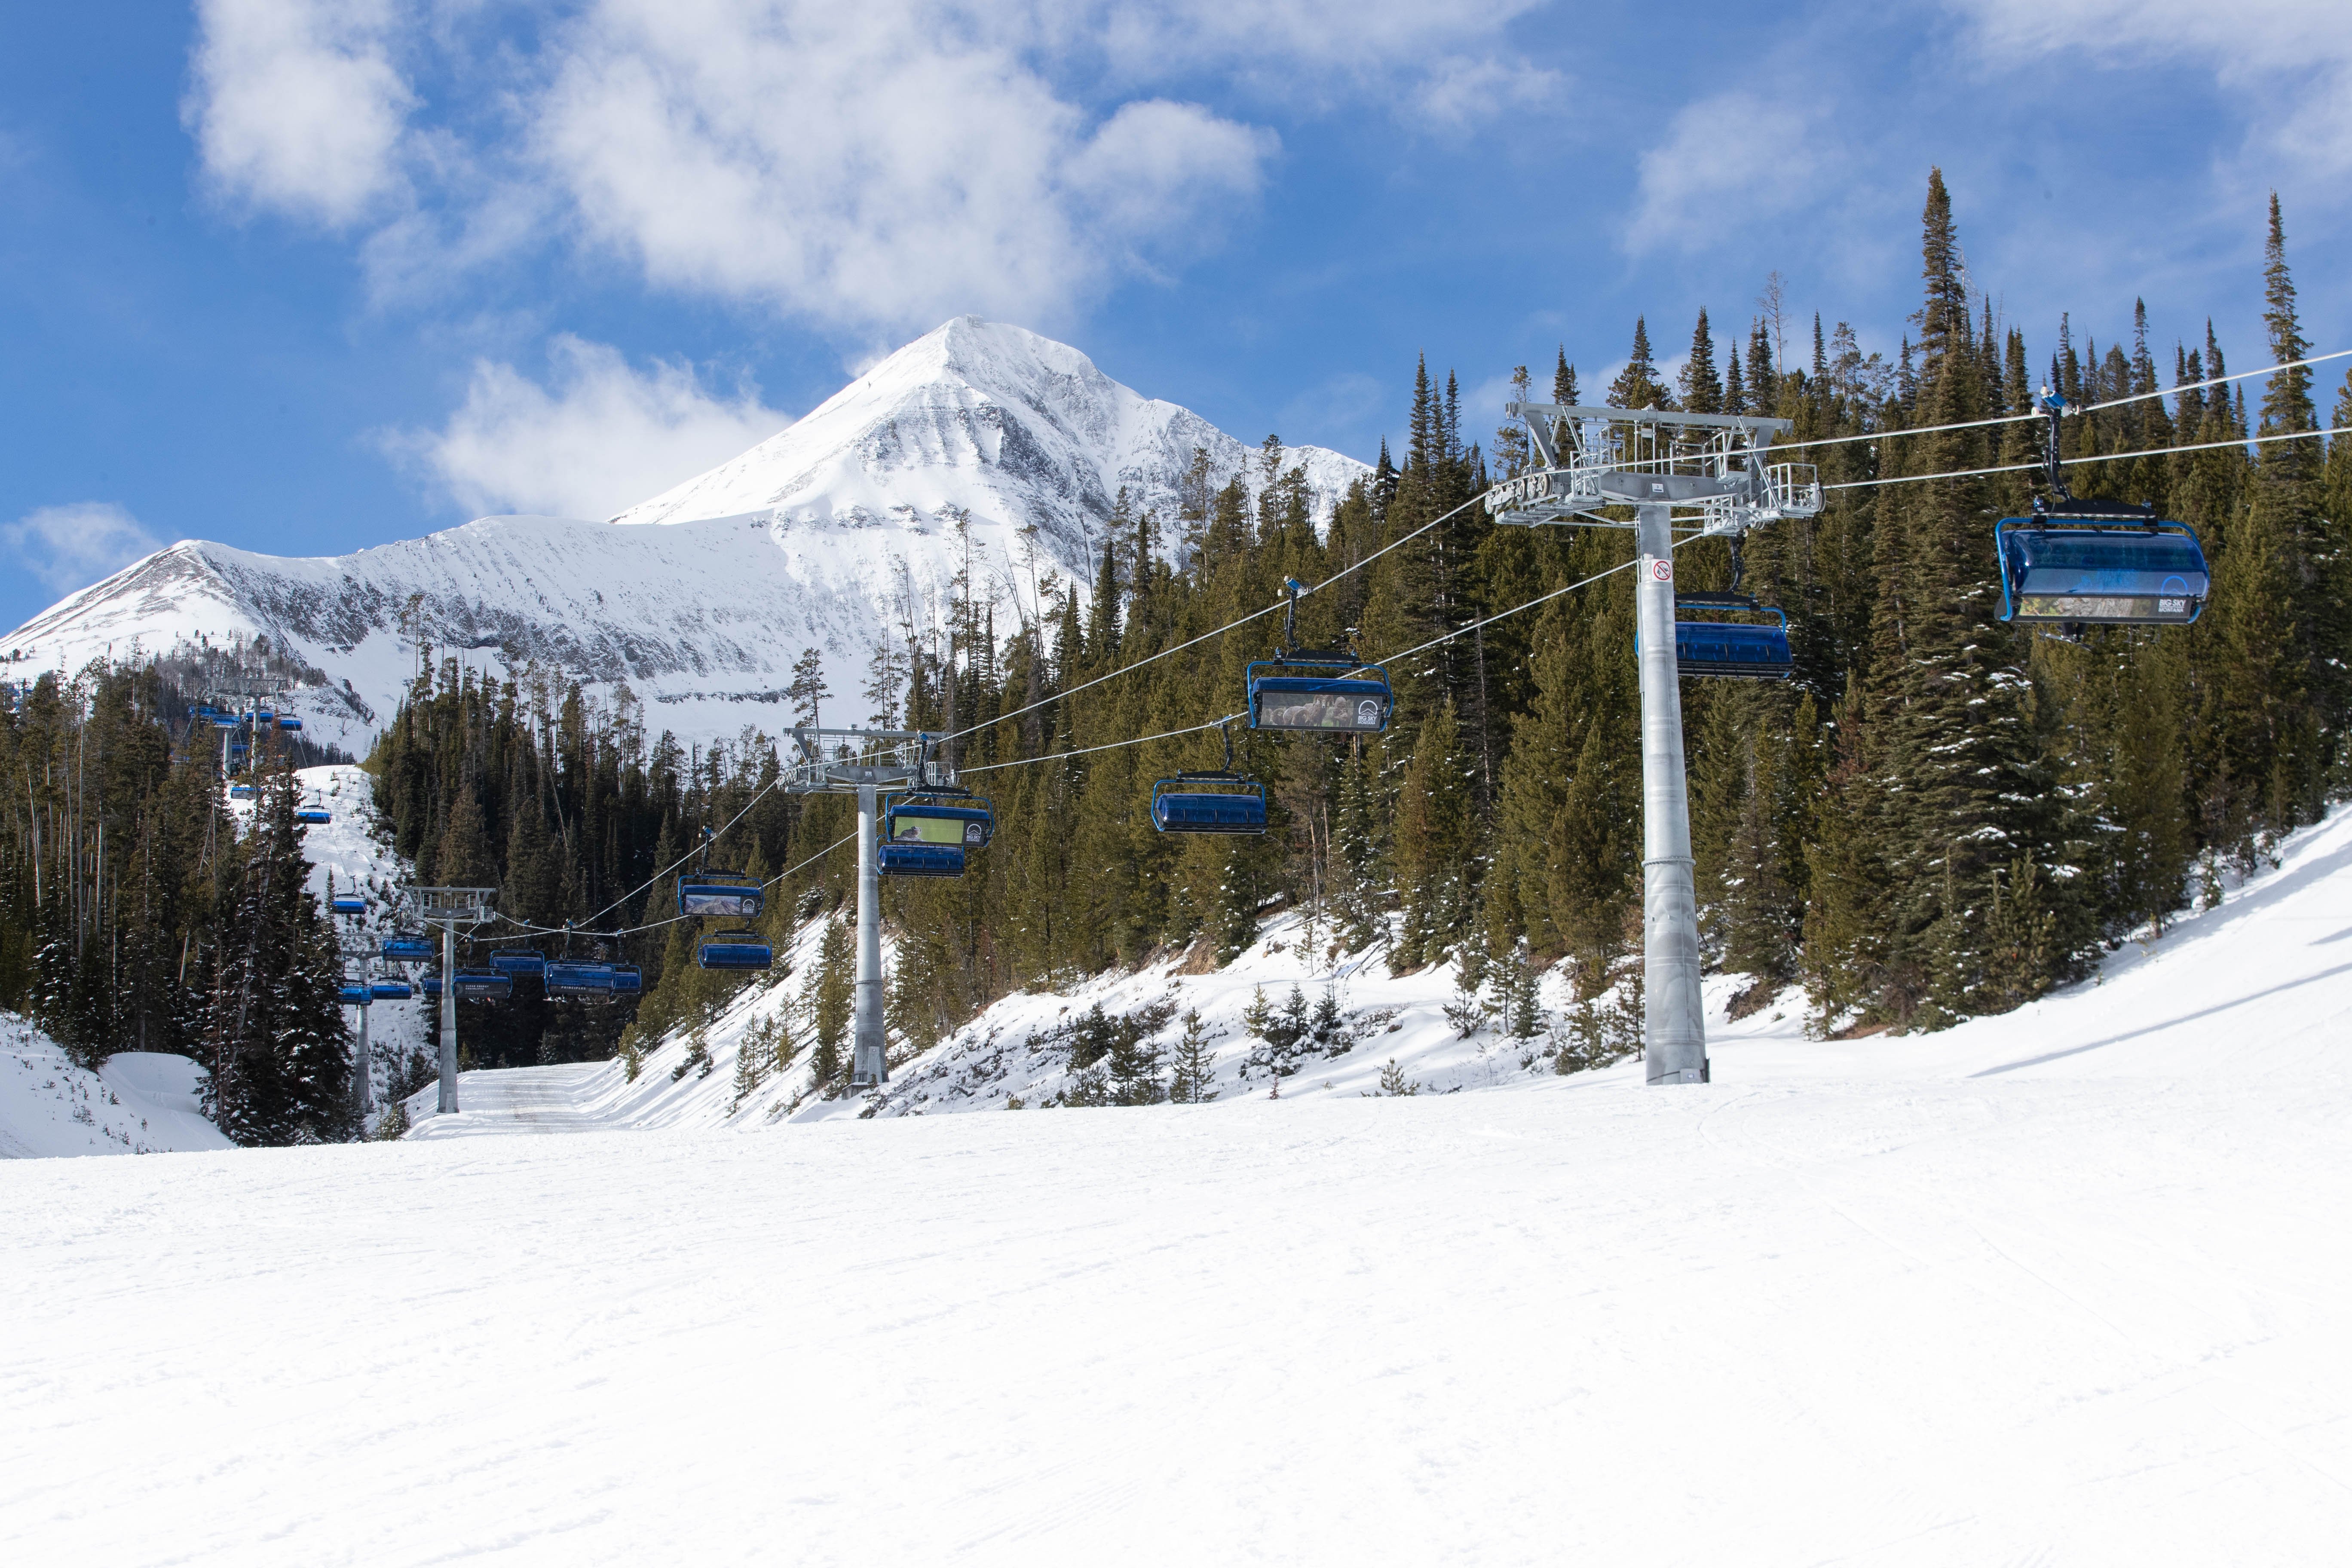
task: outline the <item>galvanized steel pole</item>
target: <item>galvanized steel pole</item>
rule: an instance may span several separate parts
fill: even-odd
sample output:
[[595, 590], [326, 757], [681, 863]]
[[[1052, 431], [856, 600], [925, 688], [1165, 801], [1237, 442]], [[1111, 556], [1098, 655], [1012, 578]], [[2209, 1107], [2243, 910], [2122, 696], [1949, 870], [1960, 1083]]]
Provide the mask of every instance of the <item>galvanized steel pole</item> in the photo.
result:
[[369, 1040], [369, 1020], [371, 1006], [363, 1005], [359, 1008], [359, 1031], [354, 1054], [355, 1096], [362, 1133], [365, 1134], [365, 1121], [373, 1110], [372, 1088], [372, 1059]]
[[877, 1087], [887, 1080], [880, 955], [878, 870], [877, 848], [877, 787], [870, 783], [857, 785], [857, 919], [851, 1087]]
[[457, 1020], [454, 957], [454, 921], [445, 923], [443, 946], [438, 1112], [444, 1115], [459, 1111], [457, 1079]]
[[1637, 604], [1643, 782], [1643, 1037], [1648, 1083], [1704, 1083], [1708, 1078], [1700, 984], [1701, 965], [1688, 814], [1675, 623], [1675, 594], [1670, 507], [1644, 504], [1637, 509], [1638, 570]]

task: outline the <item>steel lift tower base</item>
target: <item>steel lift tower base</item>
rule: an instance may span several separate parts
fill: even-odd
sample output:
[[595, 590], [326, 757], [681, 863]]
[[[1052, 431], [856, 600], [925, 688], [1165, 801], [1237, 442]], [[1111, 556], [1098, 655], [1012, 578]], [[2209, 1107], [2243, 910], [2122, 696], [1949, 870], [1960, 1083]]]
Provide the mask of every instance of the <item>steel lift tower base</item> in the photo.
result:
[[887, 1040], [882, 984], [877, 848], [878, 795], [884, 790], [952, 784], [952, 771], [927, 762], [928, 749], [938, 739], [923, 732], [798, 727], [790, 731], [783, 787], [788, 794], [854, 794], [857, 803], [857, 882], [855, 998], [850, 1084], [853, 1089], [877, 1088], [887, 1082]]
[[[1675, 516], [1682, 511], [1685, 537], [1739, 537], [1759, 524], [1820, 512], [1822, 497], [1815, 469], [1806, 464], [1765, 465], [1763, 442], [1790, 427], [1787, 420], [1578, 405], [1513, 404], [1507, 412], [1526, 421], [1540, 466], [1491, 489], [1486, 505], [1498, 524], [1630, 527], [1636, 532], [1636, 596], [1643, 792], [1643, 1036], [1646, 1079], [1652, 1084], [1703, 1083], [1710, 1079], [1705, 1036], [1694, 864], [1690, 838], [1675, 626]], [[1604, 508], [1633, 510], [1633, 523], [1604, 515]]]
[[455, 941], [459, 925], [470, 929], [489, 921], [498, 889], [434, 887], [414, 889], [418, 916], [426, 926], [439, 928], [443, 937], [437, 1114], [453, 1114], [458, 1112]]

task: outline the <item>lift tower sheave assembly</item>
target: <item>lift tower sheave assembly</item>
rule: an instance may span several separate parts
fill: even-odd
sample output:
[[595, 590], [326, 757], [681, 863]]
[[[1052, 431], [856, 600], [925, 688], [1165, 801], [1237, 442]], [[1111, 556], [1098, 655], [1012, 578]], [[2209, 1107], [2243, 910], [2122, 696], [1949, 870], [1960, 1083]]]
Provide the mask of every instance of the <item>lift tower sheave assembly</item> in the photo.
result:
[[929, 747], [939, 739], [925, 732], [794, 727], [781, 748], [786, 793], [856, 795], [858, 815], [856, 836], [857, 894], [851, 1088], [876, 1088], [888, 1081], [881, 971], [878, 844], [878, 795], [885, 790], [952, 785], [952, 770], [926, 761]]
[[438, 1114], [454, 1114], [459, 1110], [457, 1083], [457, 1077], [455, 942], [458, 926], [469, 931], [491, 919], [497, 889], [433, 887], [414, 889], [418, 917], [425, 925], [440, 929], [443, 940], [439, 1047]]
[[[1643, 735], [1644, 1054], [1647, 1080], [1653, 1084], [1707, 1082], [1695, 879], [1690, 838], [1677, 658], [1674, 552], [1676, 536], [1739, 538], [1752, 528], [1786, 518], [1817, 515], [1822, 504], [1817, 472], [1810, 464], [1766, 465], [1764, 443], [1790, 428], [1788, 421], [1760, 417], [1540, 404], [1511, 404], [1507, 413], [1526, 422], [1539, 466], [1490, 489], [1486, 505], [1499, 525], [1631, 528], [1636, 534], [1637, 652]], [[1629, 507], [1633, 521], [1601, 515], [1602, 509]]]

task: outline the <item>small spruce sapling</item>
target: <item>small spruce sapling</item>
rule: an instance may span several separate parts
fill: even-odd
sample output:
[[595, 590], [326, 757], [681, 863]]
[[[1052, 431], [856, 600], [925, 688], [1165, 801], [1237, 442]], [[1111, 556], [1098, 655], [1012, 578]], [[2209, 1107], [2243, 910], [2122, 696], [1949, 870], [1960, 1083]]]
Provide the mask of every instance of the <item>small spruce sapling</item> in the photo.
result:
[[1184, 1031], [1175, 1049], [1169, 1097], [1175, 1103], [1200, 1104], [1215, 1099], [1217, 1091], [1210, 1087], [1214, 1081], [1213, 1053], [1210, 1048], [1201, 1016], [1196, 1009], [1184, 1014]]
[[1313, 1009], [1307, 1038], [1313, 1048], [1328, 1058], [1346, 1055], [1355, 1045], [1353, 1034], [1339, 1006], [1335, 989], [1328, 984]]
[[1498, 987], [1507, 1028], [1510, 1037], [1524, 1042], [1544, 1032], [1539, 994], [1540, 975], [1523, 948], [1515, 948], [1501, 963]]
[[698, 1027], [689, 1035], [687, 1053], [673, 1069], [671, 1076], [674, 1081], [681, 1080], [689, 1069], [695, 1070], [698, 1078], [708, 1077], [713, 1068], [714, 1063], [709, 1051], [707, 1035], [704, 1029]]
[[1298, 1070], [1297, 1056], [1310, 1031], [1309, 1007], [1300, 988], [1295, 985], [1278, 1013], [1262, 1006], [1262, 994], [1255, 999], [1251, 1008], [1244, 1016], [1265, 1045], [1250, 1057], [1250, 1066], [1265, 1068], [1274, 1078], [1286, 1077]]

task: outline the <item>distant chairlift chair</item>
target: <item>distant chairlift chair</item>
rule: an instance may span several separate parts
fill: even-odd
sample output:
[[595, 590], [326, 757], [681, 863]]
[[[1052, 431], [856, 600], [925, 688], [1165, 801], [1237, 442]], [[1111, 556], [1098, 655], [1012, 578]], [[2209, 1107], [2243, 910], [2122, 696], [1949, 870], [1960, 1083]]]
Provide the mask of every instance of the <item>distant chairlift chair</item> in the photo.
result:
[[1247, 721], [1253, 729], [1339, 735], [1378, 733], [1385, 730], [1393, 709], [1393, 693], [1384, 668], [1361, 663], [1347, 649], [1296, 650], [1296, 602], [1305, 587], [1295, 579], [1285, 580], [1289, 595], [1283, 644], [1271, 660], [1250, 663], [1245, 671]]
[[2210, 591], [2210, 572], [2199, 536], [2185, 524], [2158, 518], [2152, 508], [2109, 500], [2084, 500], [2072, 497], [2060, 464], [2060, 417], [2068, 405], [2044, 387], [2040, 403], [2047, 416], [2045, 483], [2049, 496], [2035, 498], [2033, 517], [2001, 519], [1996, 526], [1996, 547], [2002, 594], [2001, 620], [2031, 624], [2184, 626], [2200, 618]]
[[1220, 734], [1224, 742], [1225, 765], [1220, 769], [1182, 772], [1153, 783], [1149, 811], [1155, 829], [1164, 833], [1215, 835], [1259, 835], [1266, 830], [1267, 817], [1265, 785], [1234, 769], [1230, 732], [1220, 724]]
[[895, 877], [960, 877], [965, 872], [967, 852], [984, 847], [992, 838], [994, 819], [992, 801], [957, 786], [929, 784], [928, 754], [917, 763], [917, 788], [884, 798], [880, 842], [877, 847], [877, 869], [880, 875]]

